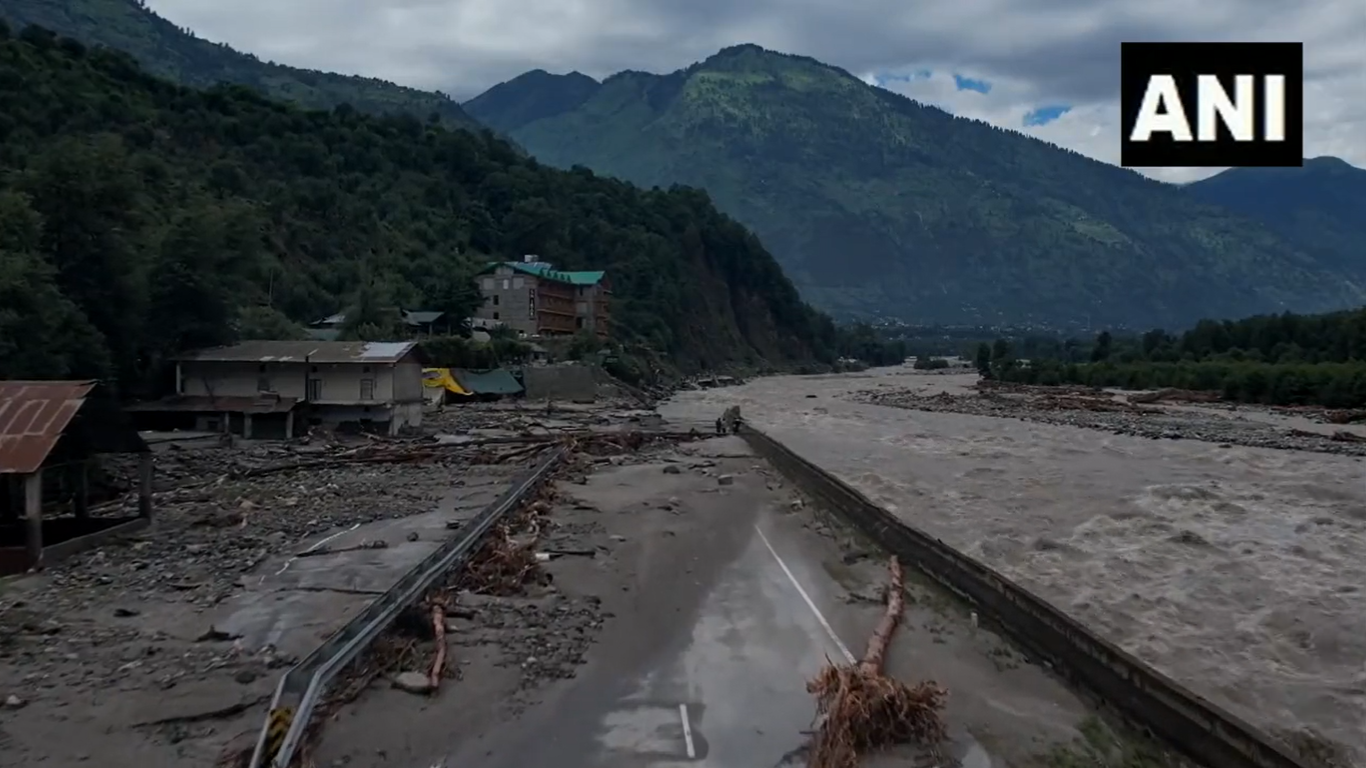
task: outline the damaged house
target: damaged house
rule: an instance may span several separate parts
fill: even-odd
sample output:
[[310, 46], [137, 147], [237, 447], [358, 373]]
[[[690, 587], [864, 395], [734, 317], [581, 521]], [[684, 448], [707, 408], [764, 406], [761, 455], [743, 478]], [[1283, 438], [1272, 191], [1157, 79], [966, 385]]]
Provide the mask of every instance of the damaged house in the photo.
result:
[[423, 359], [416, 342], [250, 341], [187, 353], [176, 360], [176, 394], [158, 401], [130, 407], [144, 429], [187, 429], [211, 432], [227, 432], [250, 439], [289, 439], [312, 425], [393, 435], [421, 423], [423, 403]]

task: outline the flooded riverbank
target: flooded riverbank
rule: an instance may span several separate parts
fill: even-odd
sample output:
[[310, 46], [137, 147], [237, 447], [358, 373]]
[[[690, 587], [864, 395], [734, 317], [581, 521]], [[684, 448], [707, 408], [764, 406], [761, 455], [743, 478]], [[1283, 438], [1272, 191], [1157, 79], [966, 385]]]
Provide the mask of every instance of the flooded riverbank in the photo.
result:
[[741, 386], [681, 394], [661, 410], [672, 420], [708, 422], [735, 403], [746, 418], [907, 520], [1018, 580], [1156, 667], [1238, 714], [1296, 743], [1334, 743], [1355, 751], [1355, 761], [1366, 761], [1366, 466], [1359, 457], [1191, 440], [1159, 440], [1011, 418], [919, 411], [855, 402], [850, 397], [861, 390], [917, 387], [960, 390], [972, 377], [919, 375], [901, 368], [840, 376], [763, 378]]

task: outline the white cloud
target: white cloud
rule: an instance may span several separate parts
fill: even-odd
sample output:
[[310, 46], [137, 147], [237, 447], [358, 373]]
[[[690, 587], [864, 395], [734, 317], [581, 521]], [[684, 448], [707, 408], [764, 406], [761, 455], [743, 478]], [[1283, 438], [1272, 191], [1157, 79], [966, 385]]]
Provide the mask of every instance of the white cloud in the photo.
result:
[[[1118, 161], [1118, 50], [1124, 40], [1286, 40], [1306, 43], [1306, 155], [1335, 155], [1366, 168], [1366, 4], [1358, 0], [1199, 0], [956, 0], [944, 4], [870, 0], [855, 4], [833, 0], [690, 0], [312, 0], [238, 0], [232, 4], [205, 0], [149, 0], [155, 11], [207, 38], [292, 65], [380, 77], [413, 86], [443, 90], [464, 98], [529, 69], [576, 70], [600, 77], [627, 68], [667, 73], [699, 60], [727, 45], [747, 42], [814, 57], [856, 73], [934, 71], [929, 79], [887, 83], [893, 90], [1053, 142], [1108, 162]], [[1025, 113], [1049, 105], [1070, 105], [1073, 110], [1047, 125], [1023, 127]], [[953, 88], [952, 72], [992, 82], [989, 95]], [[1175, 182], [1210, 174], [1209, 169], [1168, 169], [1151, 174]]]

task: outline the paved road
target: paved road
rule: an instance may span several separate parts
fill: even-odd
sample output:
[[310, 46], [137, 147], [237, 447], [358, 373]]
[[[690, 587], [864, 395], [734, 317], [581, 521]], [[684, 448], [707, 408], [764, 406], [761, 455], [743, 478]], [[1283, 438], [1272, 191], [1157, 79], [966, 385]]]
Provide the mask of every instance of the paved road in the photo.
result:
[[[316, 756], [320, 765], [397, 765], [407, 768], [770, 768], [804, 765], [801, 749], [815, 709], [805, 685], [827, 661], [858, 656], [884, 610], [875, 597], [887, 574], [884, 561], [848, 556], [866, 547], [841, 547], [831, 529], [808, 510], [792, 511], [793, 492], [738, 439], [730, 437], [693, 445], [688, 454], [629, 466], [600, 466], [584, 483], [562, 485], [563, 498], [550, 517], [562, 527], [596, 529], [597, 558], [567, 557], [547, 564], [563, 595], [598, 595], [608, 618], [574, 677], [526, 690], [517, 687], [520, 654], [555, 656], [554, 642], [519, 642], [491, 659], [474, 645], [490, 632], [473, 627], [454, 652], [465, 674], [434, 698], [422, 699], [378, 688], [339, 716]], [[906, 620], [888, 656], [888, 673], [910, 682], [932, 675], [953, 692], [947, 714], [953, 742], [947, 749], [967, 768], [984, 768], [1034, 756], [1050, 740], [1071, 738], [1085, 708], [1044, 672], [1013, 656], [994, 635], [973, 625], [966, 612], [947, 607], [946, 599], [918, 582], [912, 585]], [[878, 757], [877, 768], [925, 768], [936, 763], [914, 749]]]
[[540, 765], [567, 768], [656, 768], [687, 765], [702, 768], [783, 766], [800, 743], [813, 713], [812, 699], [804, 689], [805, 681], [830, 658], [849, 658], [848, 651], [806, 585], [820, 576], [807, 569], [797, 538], [751, 510], [747, 541], [732, 561], [721, 565], [719, 575], [691, 621], [681, 622], [672, 636], [638, 663], [596, 665], [552, 706], [528, 714], [502, 739], [449, 756], [446, 766], [478, 764], [485, 768], [532, 768]]

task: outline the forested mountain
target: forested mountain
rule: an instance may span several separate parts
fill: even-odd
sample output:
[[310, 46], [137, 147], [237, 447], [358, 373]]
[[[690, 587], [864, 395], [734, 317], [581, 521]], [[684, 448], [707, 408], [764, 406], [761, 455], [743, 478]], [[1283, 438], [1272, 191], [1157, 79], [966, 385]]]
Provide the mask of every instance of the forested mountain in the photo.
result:
[[226, 82], [252, 87], [276, 99], [294, 102], [305, 108], [329, 109], [343, 103], [367, 113], [407, 112], [424, 119], [435, 113], [447, 124], [473, 128], [480, 127], [453, 100], [443, 94], [422, 91], [371, 78], [314, 71], [265, 62], [223, 44], [207, 41], [157, 15], [140, 0], [0, 0], [0, 19], [7, 20], [12, 30], [34, 24], [92, 46], [105, 46], [132, 54], [148, 71], [184, 85], [205, 88]]
[[187, 348], [228, 342], [354, 306], [400, 306], [449, 311], [466, 315], [478, 299], [469, 276], [487, 260], [535, 253], [565, 269], [608, 269], [614, 285], [614, 336], [649, 344], [686, 368], [744, 361], [792, 361], [833, 355], [834, 329], [829, 319], [811, 310], [751, 232], [715, 210], [703, 192], [687, 189], [645, 191], [580, 169], [568, 173], [538, 164], [491, 134], [451, 130], [407, 116], [370, 117], [348, 108], [307, 113], [237, 85], [196, 91], [146, 74], [131, 57], [29, 28], [15, 38], [0, 24], [0, 378], [114, 376], [127, 392], [149, 382], [166, 356]]
[[1251, 168], [1231, 169], [1187, 186], [1185, 190], [1202, 201], [1223, 206], [1261, 221], [1310, 255], [1359, 281], [1366, 281], [1366, 171], [1335, 157], [1320, 157], [1306, 160], [1302, 168]]
[[820, 62], [745, 45], [724, 50], [705, 61], [667, 76], [625, 71], [592, 86], [580, 75], [558, 77], [537, 71], [500, 85], [464, 105], [473, 117], [511, 136], [541, 160], [559, 166], [581, 165], [645, 185], [679, 182], [705, 188], [722, 208], [755, 230], [810, 301], [839, 315], [886, 315], [917, 323], [1080, 323], [1178, 327], [1209, 316], [1236, 317], [1275, 310], [1318, 311], [1348, 307], [1366, 298], [1362, 285], [1286, 243], [1264, 227], [1224, 209], [1194, 204], [1181, 190], [1034, 139], [913, 102]]

